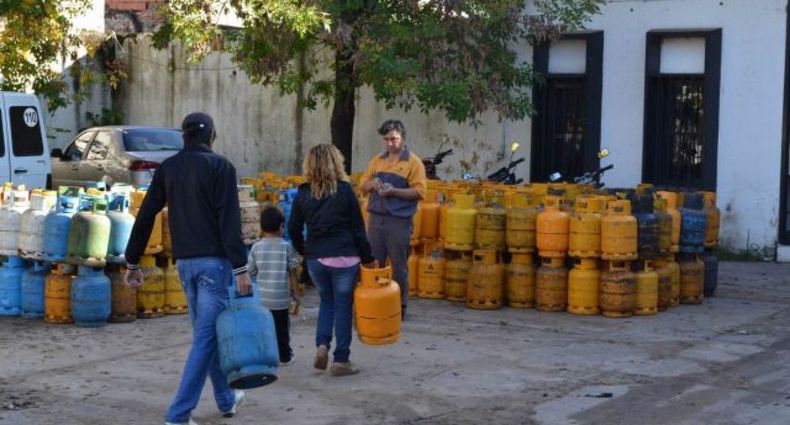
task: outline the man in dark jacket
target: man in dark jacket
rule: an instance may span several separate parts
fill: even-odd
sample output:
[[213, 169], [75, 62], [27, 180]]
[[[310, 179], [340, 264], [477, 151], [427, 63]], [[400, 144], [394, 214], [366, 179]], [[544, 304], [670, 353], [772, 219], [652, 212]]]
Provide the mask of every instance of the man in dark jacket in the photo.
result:
[[165, 417], [166, 425], [195, 425], [189, 415], [198, 403], [207, 375], [211, 378], [216, 404], [225, 417], [233, 416], [245, 396], [243, 391], [230, 389], [219, 365], [215, 324], [217, 318], [228, 303], [230, 287], [235, 283], [237, 294], [248, 295], [253, 291], [246, 267], [247, 257], [241, 234], [241, 219], [235, 168], [227, 159], [213, 152], [211, 146], [216, 137], [213, 120], [209, 115], [202, 113], [191, 113], [182, 122], [184, 147], [182, 151], [164, 161], [156, 171], [136, 219], [125, 254], [128, 264], [127, 283], [135, 287], [143, 284], [143, 275], [138, 264], [151, 233], [156, 216], [167, 203], [173, 250], [179, 274], [184, 286], [193, 327], [193, 343], [187, 359], [179, 389]]

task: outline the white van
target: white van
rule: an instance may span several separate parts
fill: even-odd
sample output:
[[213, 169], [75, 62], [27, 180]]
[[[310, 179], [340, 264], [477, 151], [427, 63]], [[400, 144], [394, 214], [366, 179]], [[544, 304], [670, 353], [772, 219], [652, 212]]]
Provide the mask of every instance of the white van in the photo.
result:
[[0, 92], [0, 183], [11, 181], [17, 185], [23, 184], [29, 189], [51, 187], [51, 180], [50, 156], [46, 135], [42, 112], [37, 95], [9, 92]]

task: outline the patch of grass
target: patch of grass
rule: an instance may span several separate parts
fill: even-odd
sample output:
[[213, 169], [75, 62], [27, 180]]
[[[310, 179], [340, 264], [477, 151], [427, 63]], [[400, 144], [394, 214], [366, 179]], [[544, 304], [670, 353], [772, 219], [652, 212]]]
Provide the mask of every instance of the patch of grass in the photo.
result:
[[720, 261], [729, 261], [752, 262], [759, 262], [772, 261], [772, 255], [766, 256], [765, 250], [755, 249], [732, 250], [721, 247], [714, 248], [714, 253]]

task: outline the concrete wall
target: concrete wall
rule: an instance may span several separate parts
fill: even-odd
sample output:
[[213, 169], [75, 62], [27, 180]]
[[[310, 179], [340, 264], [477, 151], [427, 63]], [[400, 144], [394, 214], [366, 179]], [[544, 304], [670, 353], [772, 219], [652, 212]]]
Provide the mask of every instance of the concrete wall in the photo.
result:
[[589, 29], [604, 30], [604, 50], [601, 146], [609, 148], [612, 154], [603, 163], [614, 163], [617, 167], [605, 176], [609, 186], [627, 186], [639, 183], [641, 178], [643, 129], [645, 53], [646, 31], [661, 29], [685, 29], [722, 28], [722, 45], [718, 156], [718, 204], [722, 211], [721, 243], [731, 248], [773, 247], [777, 240], [785, 51], [786, 0], [732, 0], [721, 2], [717, 0], [686, 0], [640, 1], [610, 1], [590, 23]]
[[[289, 173], [301, 172], [300, 157], [311, 145], [330, 142], [330, 109], [320, 107], [315, 111], [303, 111], [301, 116], [297, 113], [295, 96], [282, 96], [278, 89], [252, 84], [243, 72], [237, 70], [227, 54], [213, 54], [197, 65], [186, 65], [184, 50], [175, 44], [165, 51], [152, 49], [149, 37], [141, 36], [126, 43], [124, 57], [129, 74], [116, 100], [115, 106], [125, 112], [128, 124], [179, 126], [183, 116], [192, 111], [201, 110], [215, 116], [219, 135], [216, 150], [229, 157], [237, 166], [240, 175], [253, 175], [262, 170]], [[387, 111], [384, 106], [374, 101], [370, 90], [362, 89], [359, 93], [354, 133], [353, 170], [362, 171], [371, 156], [381, 149], [380, 139], [375, 129], [387, 118], [398, 118], [404, 121], [408, 134], [408, 145], [420, 156], [432, 156], [443, 139], [457, 140], [456, 153], [440, 167], [440, 173], [449, 178], [461, 178], [459, 159], [470, 160], [476, 155], [480, 158], [472, 172], [479, 174], [492, 171], [501, 165], [497, 158], [512, 139], [519, 139], [524, 147], [523, 155], [527, 154], [529, 142], [528, 122], [500, 123], [492, 116], [484, 117], [483, 124], [475, 128], [468, 125], [448, 123], [441, 114], [424, 115], [416, 111]], [[524, 176], [528, 175], [528, 166], [518, 170]]]
[[[47, 112], [46, 124], [48, 132], [50, 148], [63, 148], [78, 133], [79, 129], [90, 126], [86, 113], [100, 114], [103, 109], [111, 109], [112, 105], [109, 88], [103, 84], [94, 84], [89, 88], [87, 98], [80, 102], [74, 102], [66, 107]], [[94, 0], [91, 8], [73, 21], [73, 32], [89, 31], [100, 35], [104, 33], [104, 0]], [[56, 71], [61, 74], [69, 89], [73, 91], [78, 83], [70, 72], [75, 63], [68, 58], [64, 58], [58, 63], [50, 64]], [[93, 72], [99, 72], [95, 63], [84, 56], [88, 53], [84, 49], [78, 53], [80, 66], [93, 68]], [[46, 99], [41, 99], [42, 107], [46, 109]]]

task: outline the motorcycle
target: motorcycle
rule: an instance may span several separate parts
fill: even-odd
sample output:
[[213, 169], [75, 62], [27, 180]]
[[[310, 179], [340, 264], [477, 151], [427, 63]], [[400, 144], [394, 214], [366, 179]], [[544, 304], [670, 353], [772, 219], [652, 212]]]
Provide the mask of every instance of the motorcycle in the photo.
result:
[[422, 159], [422, 162], [425, 168], [426, 173], [426, 177], [430, 180], [439, 180], [436, 173], [437, 171], [437, 165], [441, 164], [446, 157], [453, 154], [453, 149], [449, 149], [443, 152], [442, 149], [446, 143], [446, 141], [441, 143], [438, 149], [436, 154], [432, 157]]
[[487, 180], [507, 185], [515, 185], [524, 182], [523, 178], [516, 178], [515, 173], [516, 167], [526, 159], [522, 158], [513, 160], [513, 156], [520, 146], [519, 142], [513, 142], [510, 147], [511, 152], [508, 161], [508, 165], [503, 167], [487, 176]]
[[[613, 164], [591, 171], [586, 172], [579, 176], [572, 178], [571, 181], [576, 184], [587, 184], [591, 185], [596, 189], [601, 189], [606, 185], [600, 181], [600, 180], [604, 173], [614, 168]], [[558, 171], [549, 175], [549, 180], [553, 183], [560, 182], [563, 176]], [[608, 149], [602, 149], [597, 155], [599, 160], [604, 158], [609, 155]]]

